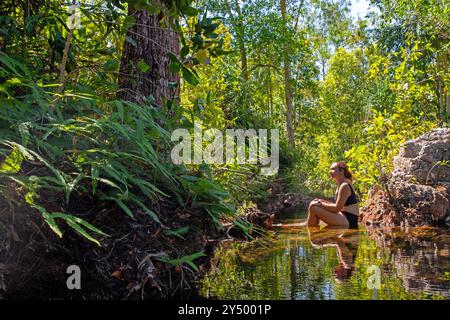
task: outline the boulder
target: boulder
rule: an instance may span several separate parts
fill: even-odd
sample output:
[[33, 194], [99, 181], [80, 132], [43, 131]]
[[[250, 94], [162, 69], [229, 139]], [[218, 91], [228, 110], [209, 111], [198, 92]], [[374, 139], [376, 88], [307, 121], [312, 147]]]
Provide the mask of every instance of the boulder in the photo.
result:
[[392, 181], [397, 181], [401, 183], [408, 182], [420, 184], [431, 184], [433, 185], [442, 183], [446, 184], [450, 183], [450, 171], [448, 166], [441, 164], [441, 161], [450, 160], [450, 128], [439, 128], [422, 135], [415, 139], [410, 140], [404, 143], [401, 147], [399, 153], [394, 159], [394, 170], [392, 176]]
[[388, 185], [391, 196], [390, 200], [385, 191], [375, 188], [372, 192], [367, 205], [361, 209], [360, 222], [368, 224], [376, 224], [390, 226], [413, 226], [442, 224], [448, 222], [450, 217], [450, 128], [438, 128], [415, 139], [405, 142], [401, 147], [398, 154], [394, 159], [394, 169]]

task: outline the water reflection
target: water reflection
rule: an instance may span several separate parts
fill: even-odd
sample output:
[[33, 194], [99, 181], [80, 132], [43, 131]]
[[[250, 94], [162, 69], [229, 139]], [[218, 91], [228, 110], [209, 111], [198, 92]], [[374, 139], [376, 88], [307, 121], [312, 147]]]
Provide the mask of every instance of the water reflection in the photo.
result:
[[384, 247], [389, 253], [397, 276], [402, 279], [403, 285], [408, 292], [441, 292], [446, 298], [450, 297], [450, 234], [439, 229], [424, 227], [406, 229], [394, 228], [372, 228], [367, 229], [370, 238], [374, 240], [377, 246]]
[[334, 274], [335, 280], [341, 282], [349, 279], [351, 276], [355, 268], [354, 263], [355, 265], [359, 243], [359, 230], [345, 229], [344, 230], [327, 226], [327, 227], [321, 229], [319, 228], [308, 228], [308, 233], [311, 244], [314, 248], [335, 247], [339, 260], [339, 264], [334, 269]]
[[[328, 228], [292, 228], [279, 230], [270, 238], [261, 239], [248, 243], [230, 243], [225, 247], [218, 249], [214, 257], [211, 270], [201, 283], [201, 293], [204, 297], [227, 299], [415, 299], [450, 298], [450, 279], [446, 279], [450, 272], [449, 235], [448, 230], [432, 230], [416, 229], [407, 231], [376, 229], [347, 230]], [[381, 288], [375, 289], [368, 285], [373, 267], [380, 269]]]

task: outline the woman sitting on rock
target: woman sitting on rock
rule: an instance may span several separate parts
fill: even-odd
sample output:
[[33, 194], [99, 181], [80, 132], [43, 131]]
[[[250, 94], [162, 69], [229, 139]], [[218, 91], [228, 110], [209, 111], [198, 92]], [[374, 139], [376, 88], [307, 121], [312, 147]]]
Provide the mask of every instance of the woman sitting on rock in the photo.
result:
[[310, 204], [308, 210], [308, 219], [302, 226], [314, 227], [319, 226], [319, 222], [322, 221], [328, 225], [345, 228], [358, 228], [358, 218], [359, 212], [358, 201], [352, 185], [352, 175], [345, 163], [341, 162], [336, 162], [331, 165], [330, 170], [330, 174], [333, 180], [337, 183], [338, 187], [334, 198], [334, 202], [330, 202], [322, 199], [314, 199]]

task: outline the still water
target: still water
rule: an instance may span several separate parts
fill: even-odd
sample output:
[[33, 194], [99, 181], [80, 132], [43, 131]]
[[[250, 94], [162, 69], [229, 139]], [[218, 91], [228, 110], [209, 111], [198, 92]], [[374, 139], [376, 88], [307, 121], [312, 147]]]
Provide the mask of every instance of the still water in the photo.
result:
[[[207, 298], [228, 299], [423, 299], [450, 299], [450, 229], [420, 228], [402, 230], [395, 228], [366, 228], [361, 225], [359, 230], [345, 230], [321, 228], [296, 228], [280, 229], [261, 239], [243, 243], [228, 242], [217, 249], [209, 272], [201, 281], [201, 295]], [[305, 213], [299, 213], [295, 218], [283, 223], [304, 221]]]

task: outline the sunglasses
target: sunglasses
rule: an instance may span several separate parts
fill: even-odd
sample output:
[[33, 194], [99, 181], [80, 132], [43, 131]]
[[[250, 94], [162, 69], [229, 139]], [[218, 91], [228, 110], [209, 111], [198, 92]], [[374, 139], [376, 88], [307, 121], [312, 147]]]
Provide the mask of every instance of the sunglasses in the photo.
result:
[[340, 170], [340, 168], [339, 167], [335, 168], [333, 170], [333, 168], [329, 170], [329, 172], [331, 175], [337, 171], [338, 170]]

